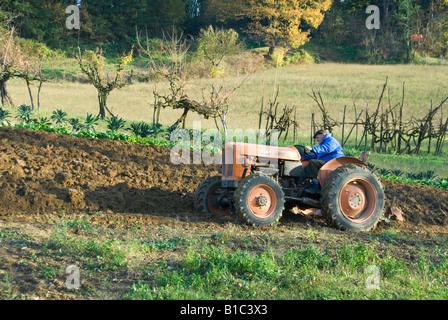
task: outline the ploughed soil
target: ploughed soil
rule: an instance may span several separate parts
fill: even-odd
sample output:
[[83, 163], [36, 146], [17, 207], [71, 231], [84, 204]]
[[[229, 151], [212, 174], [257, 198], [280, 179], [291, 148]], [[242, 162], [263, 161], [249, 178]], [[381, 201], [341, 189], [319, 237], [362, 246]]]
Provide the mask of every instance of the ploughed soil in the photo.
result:
[[[41, 131], [7, 128], [0, 128], [0, 219], [8, 221], [24, 220], [29, 221], [48, 221], [48, 215], [59, 214], [62, 210], [66, 213], [94, 213], [99, 211], [117, 214], [133, 214], [134, 218], [127, 215], [123, 216], [133, 222], [136, 218], [149, 222], [153, 220], [157, 221], [172, 217], [185, 217], [191, 220], [209, 220], [214, 217], [206, 217], [194, 211], [193, 206], [195, 189], [202, 180], [213, 175], [219, 175], [219, 169], [216, 165], [193, 164], [173, 164], [170, 158], [170, 149], [154, 145], [148, 146], [117, 141], [79, 138]], [[422, 232], [437, 233], [447, 233], [448, 217], [448, 191], [427, 186], [406, 184], [390, 181], [382, 181], [387, 198], [386, 207], [391, 204], [391, 200], [395, 198], [395, 205], [402, 210], [405, 221], [394, 224], [394, 228], [404, 230], [416, 228]]]
[[[61, 214], [90, 215], [90, 221], [104, 224], [120, 221], [122, 226], [129, 226], [136, 221], [144, 225], [164, 225], [192, 230], [224, 230], [232, 217], [208, 216], [195, 212], [193, 205], [196, 188], [203, 179], [220, 173], [216, 165], [181, 164], [175, 166], [170, 159], [170, 149], [154, 145], [148, 146], [117, 141], [79, 138], [41, 131], [1, 127], [0, 132], [0, 229], [12, 224], [27, 226], [34, 224], [50, 224], [53, 217]], [[448, 191], [421, 185], [408, 185], [391, 181], [382, 181], [387, 198], [386, 207], [395, 199], [395, 205], [403, 211], [404, 222], [391, 218], [388, 222], [382, 221], [372, 233], [379, 233], [391, 227], [398, 232], [421, 236], [435, 236], [448, 233]], [[295, 230], [308, 229], [311, 224], [316, 227], [339, 236], [345, 241], [351, 237], [328, 226], [322, 217], [306, 217], [286, 212], [278, 224], [269, 231], [276, 234], [287, 234]], [[17, 261], [3, 257], [2, 263], [14, 265]], [[246, 226], [249, 233], [257, 229]], [[4, 265], [0, 269], [11, 269]], [[95, 214], [100, 211], [104, 214]]]

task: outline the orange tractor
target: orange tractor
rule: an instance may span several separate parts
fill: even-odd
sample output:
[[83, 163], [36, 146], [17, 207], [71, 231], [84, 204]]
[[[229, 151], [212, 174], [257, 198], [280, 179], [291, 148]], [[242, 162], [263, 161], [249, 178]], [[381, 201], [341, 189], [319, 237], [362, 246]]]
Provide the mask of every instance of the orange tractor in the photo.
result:
[[295, 213], [323, 215], [329, 224], [343, 230], [367, 231], [376, 227], [384, 212], [385, 197], [382, 185], [377, 176], [366, 167], [366, 153], [359, 159], [347, 156], [334, 159], [326, 163], [318, 172], [319, 193], [308, 194], [304, 185], [299, 182], [299, 174], [309, 162], [302, 160], [307, 152], [303, 146], [278, 147], [245, 143], [231, 142], [224, 145], [222, 157], [221, 175], [207, 178], [197, 188], [195, 204], [196, 209], [209, 214], [230, 214], [253, 226], [271, 225], [279, 220], [286, 208]]

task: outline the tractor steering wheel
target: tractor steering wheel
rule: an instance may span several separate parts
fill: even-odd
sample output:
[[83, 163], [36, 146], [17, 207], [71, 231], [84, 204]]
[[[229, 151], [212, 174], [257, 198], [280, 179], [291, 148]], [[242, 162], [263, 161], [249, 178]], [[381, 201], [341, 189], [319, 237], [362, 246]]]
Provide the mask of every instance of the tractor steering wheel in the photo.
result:
[[294, 146], [299, 152], [302, 159], [303, 159], [305, 155], [311, 155], [313, 154], [317, 156], [317, 155], [314, 150], [310, 151], [306, 150], [306, 147], [303, 145], [294, 145]]

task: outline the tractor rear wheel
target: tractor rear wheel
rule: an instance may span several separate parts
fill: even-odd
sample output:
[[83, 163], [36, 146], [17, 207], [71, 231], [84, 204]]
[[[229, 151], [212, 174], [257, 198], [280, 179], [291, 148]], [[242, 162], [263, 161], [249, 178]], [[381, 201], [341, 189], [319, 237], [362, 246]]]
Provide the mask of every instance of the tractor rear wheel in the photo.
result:
[[196, 194], [196, 198], [194, 204], [195, 209], [204, 213], [211, 214], [225, 215], [230, 214], [230, 205], [223, 205], [223, 200], [227, 195], [227, 190], [221, 187], [221, 176], [213, 176], [215, 177], [210, 177], [201, 182], [197, 189]]
[[240, 218], [244, 222], [254, 226], [262, 226], [271, 225], [279, 220], [283, 214], [285, 200], [283, 191], [279, 184], [270, 177], [266, 175], [256, 175], [252, 174], [241, 181], [238, 188], [235, 193], [234, 198], [236, 211]]
[[323, 215], [329, 223], [343, 230], [366, 231], [374, 229], [382, 217], [384, 210], [385, 197], [383, 188], [377, 176], [365, 167], [353, 164], [348, 164], [335, 169], [328, 177], [325, 181], [322, 193], [321, 203]]

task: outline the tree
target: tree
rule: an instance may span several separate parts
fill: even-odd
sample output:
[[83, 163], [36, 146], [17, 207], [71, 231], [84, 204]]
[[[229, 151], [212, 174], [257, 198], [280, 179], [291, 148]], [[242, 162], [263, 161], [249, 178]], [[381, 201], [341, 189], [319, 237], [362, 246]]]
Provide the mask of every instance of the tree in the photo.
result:
[[[230, 90], [225, 89], [221, 87], [217, 90], [213, 85], [207, 97], [203, 90], [203, 97], [202, 101], [197, 101], [189, 98], [184, 89], [187, 79], [190, 66], [190, 62], [187, 57], [190, 46], [189, 42], [173, 29], [172, 34], [167, 38], [162, 41], [161, 49], [161, 53], [168, 58], [163, 61], [156, 61], [151, 50], [148, 37], [146, 37], [146, 41], [141, 41], [138, 30], [137, 31], [137, 40], [140, 49], [150, 60], [150, 71], [156, 79], [160, 76], [169, 83], [169, 90], [167, 94], [159, 94], [156, 90], [154, 91], [155, 101], [154, 115], [155, 117], [156, 111], [166, 107], [183, 110], [181, 116], [170, 126], [169, 130], [173, 130], [177, 128], [181, 125], [185, 128], [185, 121], [189, 112], [194, 112], [202, 116], [206, 119], [212, 118], [219, 129], [218, 120], [220, 121], [225, 133], [227, 129], [225, 118], [229, 111], [229, 102], [230, 98], [243, 83], [247, 78], [240, 82], [237, 86]], [[156, 121], [154, 121], [152, 126], [156, 126]]]
[[417, 4], [415, 0], [403, 0], [399, 2], [398, 7], [397, 19], [399, 23], [403, 29], [402, 37], [406, 50], [406, 62], [410, 64], [411, 58], [411, 52], [412, 48], [411, 39], [412, 34], [417, 31], [416, 25], [417, 25], [419, 20], [417, 16], [419, 12], [420, 8]]
[[14, 77], [22, 77], [28, 79], [30, 65], [31, 61], [24, 54], [20, 46], [16, 44], [14, 37], [15, 27], [8, 31], [0, 28], [0, 93], [2, 106], [3, 105], [7, 104], [14, 107], [13, 101], [7, 90], [7, 82]]
[[293, 0], [235, 0], [225, 1], [211, 0], [209, 4], [209, 10], [215, 10], [217, 19], [222, 21], [247, 19], [247, 24], [243, 29], [252, 39], [263, 41], [269, 48], [269, 53], [272, 55], [276, 46], [284, 46], [297, 48], [309, 41], [309, 36], [312, 28], [317, 28], [322, 22], [326, 11], [330, 10], [333, 0], [319, 0], [315, 1]]
[[211, 63], [211, 74], [216, 75], [220, 74], [219, 68], [225, 57], [240, 53], [243, 48], [243, 44], [239, 40], [239, 35], [234, 29], [214, 29], [212, 25], [211, 25], [206, 28], [201, 29], [198, 41], [199, 44], [197, 52]]
[[76, 57], [81, 70], [86, 74], [90, 82], [94, 85], [98, 92], [99, 110], [98, 116], [104, 119], [106, 115], [106, 110], [113, 118], [114, 116], [107, 107], [107, 99], [111, 91], [117, 88], [121, 88], [130, 83], [130, 75], [128, 79], [128, 83], [122, 81], [122, 74], [128, 64], [132, 61], [133, 53], [133, 48], [128, 54], [121, 57], [119, 63], [115, 66], [116, 70], [114, 75], [108, 73], [105, 69], [105, 64], [104, 57], [101, 50], [97, 48], [96, 52], [90, 50], [86, 50], [83, 57], [80, 47], [78, 49], [78, 53]]

